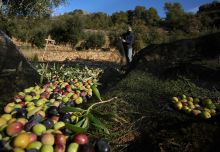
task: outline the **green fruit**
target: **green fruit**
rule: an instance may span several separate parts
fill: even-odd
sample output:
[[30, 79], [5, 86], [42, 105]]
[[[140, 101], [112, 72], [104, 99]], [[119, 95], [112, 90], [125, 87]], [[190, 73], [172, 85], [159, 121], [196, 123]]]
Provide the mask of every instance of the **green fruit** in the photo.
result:
[[27, 149], [35, 149], [39, 150], [41, 148], [42, 144], [42, 143], [38, 141], [35, 141], [31, 143], [27, 146]]
[[13, 152], [25, 152], [25, 150], [21, 148], [15, 148], [14, 147]]
[[27, 117], [29, 118], [31, 116], [35, 114], [43, 108], [41, 107], [37, 107], [33, 109], [28, 111]]
[[196, 104], [198, 104], [200, 102], [199, 98], [194, 98], [193, 102]]
[[67, 151], [68, 152], [77, 152], [79, 147], [79, 144], [75, 143], [70, 143], [72, 144], [69, 144]]
[[61, 121], [60, 121], [56, 123], [55, 122], [54, 128], [55, 130], [59, 130], [61, 128], [65, 126], [65, 123]]
[[213, 104], [211, 99], [207, 99], [202, 101], [203, 105], [206, 105], [204, 106], [211, 104]]
[[55, 99], [50, 99], [49, 101], [50, 103], [54, 103], [55, 101]]
[[23, 92], [18, 92], [18, 96], [19, 95], [23, 97], [25, 96], [25, 93]]
[[3, 114], [1, 117], [5, 119], [6, 121], [10, 121], [8, 120], [12, 119], [12, 115], [10, 114]]
[[48, 131], [47, 129], [45, 133], [50, 133], [54, 132], [54, 129], [48, 129]]
[[176, 104], [175, 102], [175, 108], [179, 110], [181, 110], [183, 106], [181, 102], [177, 102]]
[[38, 124], [33, 127], [33, 132], [38, 135], [42, 135], [46, 130], [46, 127], [42, 124]]
[[27, 107], [34, 106], [34, 103], [32, 102], [26, 102], [27, 104], [26, 105]]
[[193, 102], [193, 98], [192, 97], [188, 97], [187, 100]]
[[216, 107], [213, 103], [211, 104], [207, 104], [206, 107], [210, 109], [216, 109]]
[[179, 101], [180, 100], [176, 97], [172, 97], [172, 100], [174, 103]]
[[33, 99], [37, 99], [37, 101], [40, 97], [40, 95], [38, 93], [37, 95], [33, 97]]
[[68, 99], [69, 98], [75, 94], [73, 92], [69, 92], [67, 95]]
[[33, 99], [31, 95], [25, 95], [25, 101], [29, 102]]
[[216, 110], [212, 109], [210, 111], [211, 116], [215, 116], [216, 114]]
[[44, 105], [45, 104], [45, 100], [44, 99], [40, 99], [36, 102], [36, 106], [39, 106], [37, 107]]
[[75, 101], [76, 104], [81, 104], [83, 101], [82, 97], [78, 97]]
[[203, 111], [201, 114], [202, 118], [207, 119], [211, 118], [211, 114], [207, 111]]
[[54, 151], [53, 146], [49, 145], [43, 145], [40, 150], [40, 152], [53, 152]]
[[183, 109], [184, 112], [189, 114], [190, 112], [191, 114], [192, 109], [188, 108], [190, 107], [184, 106]]
[[182, 97], [182, 99], [186, 99], [187, 98], [186, 95], [183, 94]]
[[36, 108], [35, 105], [33, 105], [31, 106], [26, 108], [26, 109], [28, 112], [31, 111]]
[[0, 127], [7, 124], [7, 120], [4, 118], [0, 117]]
[[62, 101], [66, 103], [67, 101], [68, 103], [69, 99], [68, 97], [64, 97], [63, 96]]

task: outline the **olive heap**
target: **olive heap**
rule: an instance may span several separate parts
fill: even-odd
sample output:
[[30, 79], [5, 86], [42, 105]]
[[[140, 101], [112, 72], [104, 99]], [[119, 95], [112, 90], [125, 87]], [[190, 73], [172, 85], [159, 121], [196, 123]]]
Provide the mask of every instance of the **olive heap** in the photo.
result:
[[0, 117], [0, 151], [29, 152], [100, 152], [109, 152], [110, 148], [107, 142], [103, 139], [98, 139], [91, 143], [87, 134], [85, 133], [77, 133], [70, 137], [71, 131], [65, 127], [65, 123], [76, 124], [79, 120], [77, 114], [73, 112], [63, 112], [61, 108], [64, 107], [74, 107], [85, 102], [92, 97], [92, 91], [91, 87], [93, 84], [92, 80], [88, 80], [84, 82], [77, 79], [75, 79], [68, 82], [61, 80], [54, 80], [42, 86], [37, 85], [26, 89], [22, 92], [18, 92], [3, 108], [4, 112]]
[[186, 95], [182, 95], [181, 97], [172, 97], [171, 101], [174, 107], [178, 110], [184, 111], [185, 113], [195, 115], [193, 116], [205, 119], [208, 119], [216, 115], [216, 110], [217, 110], [216, 106], [211, 99], [208, 98], [204, 99], [195, 98], [191, 97], [187, 97]]

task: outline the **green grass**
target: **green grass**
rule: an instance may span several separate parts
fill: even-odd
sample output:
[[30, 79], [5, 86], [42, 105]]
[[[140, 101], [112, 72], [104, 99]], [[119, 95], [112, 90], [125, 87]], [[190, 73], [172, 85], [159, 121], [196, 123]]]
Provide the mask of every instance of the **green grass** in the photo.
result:
[[[173, 109], [169, 104], [172, 96], [176, 96], [184, 94], [188, 96], [203, 98], [207, 98], [217, 99], [220, 97], [220, 93], [216, 90], [209, 90], [198, 86], [188, 79], [183, 77], [175, 80], [169, 79], [163, 79], [159, 78], [145, 70], [136, 69], [131, 72], [115, 86], [109, 89], [105, 95], [105, 98], [109, 98], [114, 96], [118, 96], [120, 100], [114, 103], [100, 107], [105, 113], [106, 111], [102, 109], [110, 109], [128, 122], [130, 123], [121, 122], [121, 126], [113, 121], [109, 122], [108, 126], [114, 135], [107, 136], [111, 143], [114, 151], [141, 151], [145, 150], [152, 151], [157, 151], [162, 149], [166, 151], [183, 151], [185, 147], [191, 151], [206, 151], [210, 150], [210, 144], [214, 142], [215, 134], [218, 130], [217, 126], [214, 124], [210, 124], [205, 122], [195, 121], [192, 116], [185, 115]], [[129, 138], [124, 135], [132, 134], [135, 131], [139, 136], [132, 135], [135, 137], [128, 136], [134, 141], [136, 141], [133, 146], [128, 146], [133, 142], [122, 138], [120, 142], [116, 140], [124, 137]], [[208, 144], [203, 145], [206, 141]]]

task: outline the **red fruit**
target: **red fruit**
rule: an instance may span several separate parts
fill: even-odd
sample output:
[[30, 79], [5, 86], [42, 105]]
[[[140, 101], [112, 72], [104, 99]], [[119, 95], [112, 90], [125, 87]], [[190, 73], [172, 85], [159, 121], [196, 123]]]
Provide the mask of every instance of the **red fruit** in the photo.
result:
[[71, 92], [72, 91], [71, 86], [72, 85], [66, 85], [65, 87], [68, 92]]
[[29, 133], [29, 142], [31, 143], [35, 141], [37, 141], [37, 135], [33, 133]]
[[53, 115], [51, 118], [53, 121], [58, 122], [59, 120], [59, 116]]
[[11, 123], [7, 126], [6, 131], [9, 136], [13, 136], [21, 132], [24, 126], [23, 125], [21, 122], [15, 122]]
[[75, 135], [73, 141], [74, 142], [80, 144], [87, 144], [89, 141], [88, 136], [86, 134], [82, 133], [79, 133]]
[[56, 144], [54, 150], [54, 152], [65, 152], [65, 145]]
[[63, 92], [62, 95], [65, 96], [69, 93], [67, 92]]
[[55, 144], [58, 145], [66, 145], [66, 139], [65, 135], [61, 134], [56, 134], [55, 139]]
[[23, 107], [25, 107], [25, 102], [22, 101], [22, 102], [17, 103], [19, 104]]

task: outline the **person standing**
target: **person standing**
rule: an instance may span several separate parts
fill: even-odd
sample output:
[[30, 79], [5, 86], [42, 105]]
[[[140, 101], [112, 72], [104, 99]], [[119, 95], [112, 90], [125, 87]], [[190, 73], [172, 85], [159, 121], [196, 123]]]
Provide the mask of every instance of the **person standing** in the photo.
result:
[[123, 44], [125, 55], [127, 61], [127, 65], [129, 65], [132, 61], [133, 50], [134, 36], [132, 30], [132, 29], [129, 25], [127, 32], [123, 34], [122, 33], [121, 39]]

